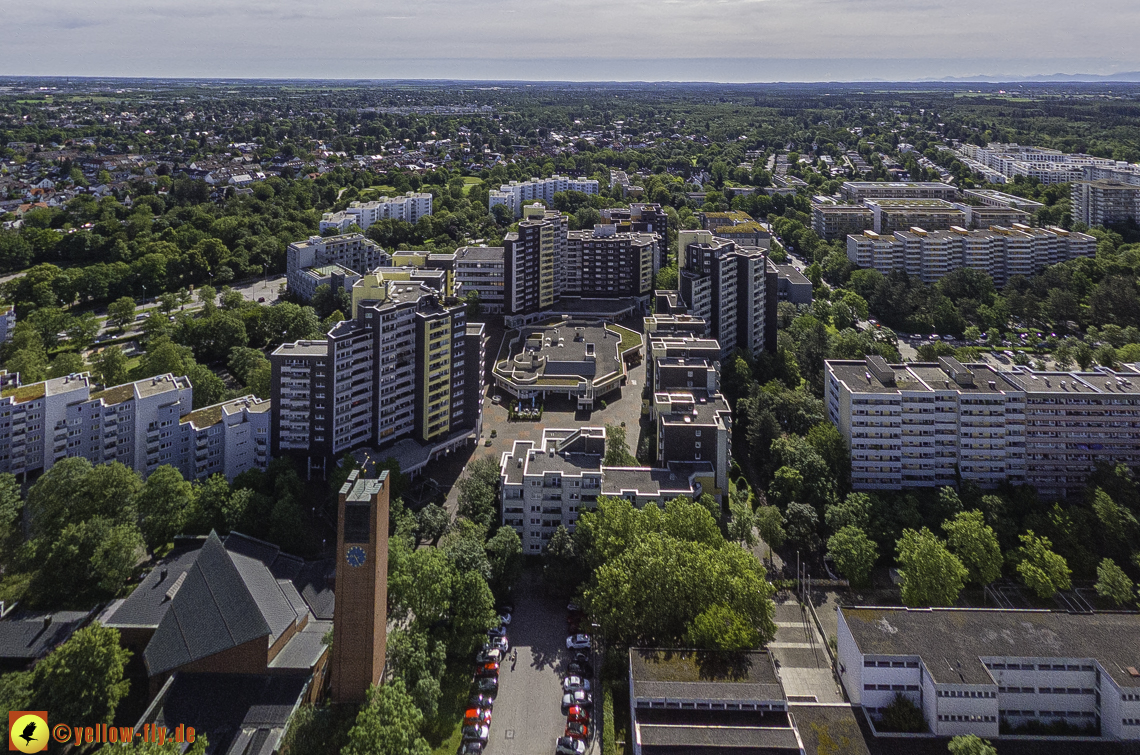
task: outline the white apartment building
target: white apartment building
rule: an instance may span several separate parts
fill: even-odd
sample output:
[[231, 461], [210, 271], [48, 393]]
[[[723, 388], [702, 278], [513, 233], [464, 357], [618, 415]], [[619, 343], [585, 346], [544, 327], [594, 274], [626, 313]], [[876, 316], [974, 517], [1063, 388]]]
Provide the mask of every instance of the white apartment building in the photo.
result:
[[510, 208], [514, 216], [518, 218], [522, 216], [524, 203], [542, 199], [549, 208], [555, 194], [559, 192], [574, 191], [590, 194], [599, 194], [599, 182], [595, 179], [588, 179], [584, 177], [573, 179], [563, 176], [556, 175], [549, 178], [533, 178], [524, 182], [511, 181], [510, 183], [500, 185], [499, 190], [490, 190], [488, 203], [489, 209], [497, 205], [504, 205]]
[[0, 373], [4, 378], [4, 396], [0, 401], [0, 471], [16, 474], [45, 471], [65, 457], [84, 457], [96, 465], [118, 461], [145, 477], [164, 464], [178, 468], [188, 480], [222, 472], [229, 479], [248, 468], [264, 468], [268, 460], [268, 403], [250, 396], [192, 412], [193, 392], [189, 379], [168, 374], [96, 391], [86, 373], [21, 386], [17, 376]]
[[455, 255], [455, 277], [457, 288], [464, 297], [472, 291], [478, 292], [481, 305], [486, 313], [501, 314], [504, 308], [505, 274], [504, 247], [477, 247], [465, 246], [457, 249]]
[[[1063, 722], [1077, 729], [1089, 729], [1084, 735], [1110, 741], [1140, 741], [1140, 615], [1125, 613], [1074, 614], [1059, 611], [877, 607], [843, 607], [838, 610], [838, 673], [850, 699], [875, 720], [899, 693], [920, 707], [931, 734], [943, 737], [972, 734], [989, 739], [1018, 734], [1017, 728], [1031, 721], [1047, 724]], [[1063, 753], [1063, 742], [1050, 743]]]
[[[1011, 179], [1017, 175], [1036, 179], [1044, 184], [1063, 183], [1076, 181], [1117, 178], [1115, 172], [1130, 174], [1136, 166], [1112, 160], [1079, 153], [1065, 153], [1052, 149], [1012, 144], [991, 143], [984, 148], [969, 144], [959, 145], [957, 152], [972, 169], [985, 173], [991, 171], [1004, 178]], [[990, 178], [991, 183], [1004, 183], [1005, 181], [996, 181]], [[1136, 180], [1140, 184], [1140, 174]]]
[[397, 197], [382, 196], [378, 200], [367, 202], [351, 202], [345, 210], [334, 213], [324, 213], [320, 225], [321, 235], [331, 230], [338, 234], [345, 233], [350, 226], [355, 225], [365, 232], [375, 222], [387, 219], [399, 220], [414, 224], [422, 217], [433, 215], [433, 196], [429, 193], [408, 192], [404, 195]]
[[1071, 208], [1073, 220], [1090, 226], [1112, 224], [1120, 224], [1133, 220], [1140, 219], [1140, 185], [1120, 182], [1115, 180], [1076, 181], [1071, 188]]
[[594, 509], [599, 495], [625, 497], [639, 507], [652, 502], [661, 505], [677, 496], [699, 497], [714, 474], [710, 463], [670, 464], [668, 468], [622, 467], [603, 467], [605, 430], [599, 427], [582, 427], [575, 430], [545, 429], [541, 441], [515, 441], [511, 451], [503, 453], [500, 466], [501, 474], [500, 504], [503, 524], [514, 527], [520, 536], [525, 554], [539, 554], [556, 529], [563, 525], [573, 534], [581, 511]]
[[847, 254], [850, 261], [863, 268], [873, 268], [885, 274], [900, 269], [926, 283], [933, 283], [949, 273], [962, 267], [969, 267], [989, 274], [999, 286], [1015, 275], [1031, 275], [1054, 263], [1081, 257], [1093, 257], [1096, 252], [1096, 239], [1090, 235], [1067, 231], [1058, 227], [1034, 228], [1019, 223], [1011, 227], [995, 226], [987, 230], [969, 231], [959, 226], [946, 231], [928, 231], [918, 227], [883, 235], [872, 231], [847, 236]]
[[10, 305], [0, 305], [0, 344], [7, 342], [12, 336], [16, 322], [16, 315], [14, 307]]
[[376, 244], [358, 233], [325, 237], [313, 236], [304, 241], [292, 242], [287, 249], [287, 280], [289, 289], [306, 300], [310, 299], [317, 286], [323, 283], [334, 283], [348, 291], [356, 281], [352, 279], [379, 267], [391, 265], [391, 256]]
[[959, 476], [990, 488], [1005, 480], [1033, 485], [1043, 496], [1079, 495], [1098, 462], [1140, 465], [1140, 439], [1133, 429], [1140, 425], [1140, 372], [1100, 368], [1092, 372], [1040, 372], [1022, 368], [1000, 373], [983, 364], [964, 365], [951, 358], [941, 357], [937, 363], [887, 364], [880, 356], [870, 356], [863, 360], [827, 360], [825, 398], [828, 415], [848, 444], [852, 465], [852, 487], [857, 490], [883, 490], [954, 485]]
[[868, 181], [845, 181], [841, 187], [841, 196], [848, 202], [860, 203], [866, 199], [884, 198], [895, 199], [936, 199], [952, 201], [957, 197], [957, 189], [952, 185], [939, 182], [890, 182]]

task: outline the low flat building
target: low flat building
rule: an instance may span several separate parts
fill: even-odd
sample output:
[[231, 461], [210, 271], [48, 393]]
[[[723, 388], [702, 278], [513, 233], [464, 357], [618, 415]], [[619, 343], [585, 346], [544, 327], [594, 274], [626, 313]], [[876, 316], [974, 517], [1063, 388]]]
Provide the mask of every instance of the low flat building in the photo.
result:
[[875, 721], [898, 693], [906, 696], [921, 709], [931, 734], [946, 737], [972, 734], [989, 739], [1015, 735], [1028, 723], [1067, 724], [1075, 733], [1111, 741], [1140, 741], [1140, 615], [1133, 613], [1080, 614], [1035, 610], [959, 609], [842, 606], [838, 611], [838, 672], [849, 698]]
[[888, 182], [866, 181], [847, 181], [842, 184], [841, 193], [844, 200], [851, 202], [861, 202], [866, 199], [935, 199], [951, 201], [957, 197], [957, 189], [953, 185], [937, 182]]
[[728, 753], [735, 755], [798, 755], [805, 751], [773, 659], [764, 651], [736, 653], [686, 649], [648, 649], [630, 648], [629, 652], [630, 708], [632, 747], [634, 755], [709, 755]]
[[872, 228], [876, 233], [885, 234], [916, 227], [929, 231], [949, 229], [953, 226], [962, 226], [965, 222], [965, 214], [951, 203], [940, 199], [867, 199], [864, 205], [871, 210], [873, 219]]
[[785, 301], [795, 304], [811, 304], [813, 300], [813, 288], [810, 280], [792, 265], [772, 265], [777, 272], [778, 294], [778, 301]]

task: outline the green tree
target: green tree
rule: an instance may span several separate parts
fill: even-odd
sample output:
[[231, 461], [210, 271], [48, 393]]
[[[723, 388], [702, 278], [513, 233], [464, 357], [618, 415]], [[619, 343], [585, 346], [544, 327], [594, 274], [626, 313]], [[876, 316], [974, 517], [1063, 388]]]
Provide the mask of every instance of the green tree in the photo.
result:
[[776, 470], [768, 490], [768, 499], [775, 504], [785, 506], [789, 505], [794, 501], [802, 499], [804, 487], [804, 477], [798, 470], [788, 466], [782, 466]]
[[358, 713], [355, 724], [349, 731], [348, 743], [342, 751], [342, 755], [430, 755], [432, 749], [421, 735], [424, 717], [407, 691], [402, 680], [397, 679], [378, 687], [374, 686], [369, 689], [367, 700]]
[[946, 533], [949, 548], [969, 571], [969, 581], [982, 586], [990, 584], [1001, 575], [1002, 556], [996, 536], [992, 528], [985, 524], [984, 514], [978, 510], [959, 512], [953, 519], [943, 523], [943, 529]]
[[516, 582], [521, 574], [523, 565], [523, 551], [520, 537], [512, 526], [501, 526], [487, 542], [485, 548], [490, 565], [491, 573], [490, 585], [494, 594], [505, 595]]
[[122, 589], [143, 552], [144, 544], [141, 534], [133, 523], [115, 525], [106, 518], [98, 516], [87, 520], [67, 525], [50, 547], [42, 566], [33, 581], [33, 590], [39, 603], [47, 605], [81, 605], [87, 602], [113, 597]]
[[971, 735], [959, 735], [952, 738], [948, 745], [948, 750], [951, 755], [998, 755], [997, 750], [989, 740], [980, 739], [977, 735], [969, 734]]
[[1102, 531], [1111, 539], [1130, 539], [1129, 535], [1136, 529], [1138, 523], [1134, 515], [1126, 508], [1116, 503], [1110, 495], [1099, 487], [1093, 491], [1092, 500], [1092, 509], [1103, 526]]
[[626, 428], [608, 423], [605, 427], [606, 436], [605, 443], [605, 456], [602, 465], [613, 467], [634, 467], [638, 465], [635, 457], [630, 453], [626, 438]]
[[[751, 505], [749, 491], [745, 488], [738, 487], [730, 497], [729, 509], [731, 517], [728, 527], [728, 534], [731, 539], [742, 544], [743, 546], [752, 547], [757, 544], [757, 538], [755, 532], [755, 519]], [[743, 479], [737, 483], [744, 486]]]
[[417, 532], [420, 539], [429, 542], [435, 542], [446, 532], [451, 520], [450, 515], [444, 507], [434, 503], [430, 503], [417, 513]]
[[147, 545], [152, 551], [173, 540], [174, 536], [181, 533], [192, 512], [194, 500], [194, 491], [192, 486], [174, 466], [164, 465], [157, 469], [148, 477], [136, 499], [140, 530]]
[[685, 644], [695, 648], [730, 651], [740, 651], [753, 649], [759, 644], [760, 635], [756, 627], [751, 624], [747, 618], [726, 605], [718, 604], [709, 607], [693, 619], [685, 635]]
[[481, 456], [468, 464], [466, 473], [458, 482], [459, 491], [458, 502], [458, 510], [459, 514], [478, 524], [489, 526], [496, 516], [497, 508], [497, 490], [499, 482], [499, 467], [494, 458], [490, 456]]
[[108, 321], [117, 328], [120, 333], [124, 331], [127, 325], [133, 322], [136, 314], [136, 306], [134, 300], [129, 297], [125, 296], [116, 300], [108, 305]]
[[4, 715], [0, 716], [0, 734], [6, 742], [8, 739], [8, 711], [32, 710], [31, 704], [32, 694], [32, 673], [16, 671], [0, 675], [0, 710]]
[[442, 692], [440, 682], [446, 668], [446, 646], [424, 632], [416, 632], [397, 627], [388, 637], [388, 661], [404, 684], [417, 707], [429, 718], [434, 718], [438, 711], [438, 704]]
[[778, 508], [774, 506], [759, 506], [754, 513], [756, 529], [761, 539], [769, 549], [768, 554], [771, 557], [771, 550], [781, 548], [787, 536], [784, 527], [784, 517]]
[[52, 360], [45, 376], [49, 379], [64, 377], [86, 371], [86, 365], [82, 356], [73, 352], [61, 352]]
[[542, 562], [544, 583], [555, 593], [561, 596], [570, 596], [579, 582], [581, 567], [574, 541], [564, 525], [559, 524], [543, 549]]
[[873, 505], [871, 497], [865, 493], [852, 492], [840, 503], [827, 507], [825, 511], [825, 523], [829, 529], [835, 532], [847, 526], [853, 526], [864, 530], [869, 526]]
[[785, 527], [789, 541], [798, 547], [807, 550], [813, 550], [817, 547], [819, 539], [817, 532], [818, 524], [818, 516], [814, 507], [803, 503], [793, 502], [788, 505], [785, 514]]
[[451, 624], [447, 645], [450, 652], [459, 656], [470, 656], [486, 639], [486, 632], [500, 623], [494, 608], [494, 598], [486, 581], [477, 571], [465, 571], [457, 573], [451, 584]]
[[113, 744], [106, 744], [97, 751], [97, 755], [206, 755], [209, 744], [206, 737], [203, 733], [197, 732], [194, 743], [188, 747], [182, 743], [168, 742], [160, 745], [154, 742], [147, 742], [137, 738], [128, 744], [119, 743]]
[[136, 522], [134, 499], [143, 486], [137, 473], [118, 462], [93, 466], [87, 459], [80, 457], [69, 457], [58, 462], [32, 485], [26, 498], [34, 535], [52, 540], [70, 523], [82, 522], [97, 516], [103, 517], [113, 524]]
[[1067, 590], [1071, 588], [1071, 572], [1065, 559], [1051, 550], [1052, 544], [1049, 538], [1036, 536], [1032, 530], [1027, 530], [1026, 534], [1019, 536], [1022, 545], [1017, 554], [1018, 559], [1017, 570], [1026, 586], [1032, 590], [1043, 600], [1053, 597], [1058, 590]]
[[969, 573], [960, 560], [949, 551], [945, 544], [924, 526], [921, 530], [905, 529], [897, 545], [897, 558], [902, 584], [901, 592], [904, 604], [911, 607], [926, 606], [949, 606], [955, 603]]
[[99, 331], [100, 323], [93, 313], [85, 313], [72, 319], [66, 330], [70, 346], [81, 352], [91, 346]]
[[129, 692], [129, 681], [124, 678], [124, 670], [131, 653], [120, 646], [119, 632], [96, 622], [79, 630], [37, 665], [32, 673], [33, 709], [49, 710], [55, 719], [77, 725], [92, 726], [99, 723], [111, 723], [119, 703]]
[[871, 572], [878, 557], [878, 546], [859, 528], [849, 525], [842, 528], [830, 537], [827, 542], [828, 550], [840, 573], [849, 579], [853, 587], [863, 587], [868, 585]]
[[1112, 559], [1106, 558], [1101, 561], [1097, 569], [1097, 581], [1095, 587], [1097, 594], [1102, 597], [1111, 600], [1117, 607], [1134, 600], [1134, 583]]
[[98, 379], [102, 385], [109, 387], [123, 384], [127, 381], [129, 360], [118, 345], [112, 345], [104, 348], [92, 358], [92, 366]]

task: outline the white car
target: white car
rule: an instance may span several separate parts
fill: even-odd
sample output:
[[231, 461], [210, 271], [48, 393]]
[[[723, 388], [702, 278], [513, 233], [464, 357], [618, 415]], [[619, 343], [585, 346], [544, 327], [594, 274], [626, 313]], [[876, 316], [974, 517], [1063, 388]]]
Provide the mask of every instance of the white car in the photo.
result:
[[505, 612], [501, 614], [500, 613], [499, 618], [502, 626], [507, 626], [511, 624], [512, 618], [512, 614], [508, 612]]
[[591, 639], [588, 635], [582, 634], [578, 634], [567, 637], [566, 642], [567, 649], [589, 649], [591, 646]]
[[591, 691], [591, 686], [590, 681], [579, 676], [575, 675], [570, 675], [563, 679], [562, 686], [564, 693], [580, 690]]

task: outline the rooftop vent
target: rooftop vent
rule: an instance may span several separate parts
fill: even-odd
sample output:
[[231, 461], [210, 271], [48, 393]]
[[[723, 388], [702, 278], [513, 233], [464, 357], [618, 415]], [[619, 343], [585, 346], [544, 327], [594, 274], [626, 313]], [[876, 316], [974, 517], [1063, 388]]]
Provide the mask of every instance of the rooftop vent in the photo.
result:
[[1135, 677], [1140, 677], [1140, 671], [1135, 667], [1131, 666], [1126, 669], [1130, 676]]
[[996, 381], [991, 380], [987, 382], [990, 389], [991, 390], [996, 390]]
[[169, 588], [165, 594], [163, 602], [173, 600], [186, 578], [187, 572], [184, 571]]

